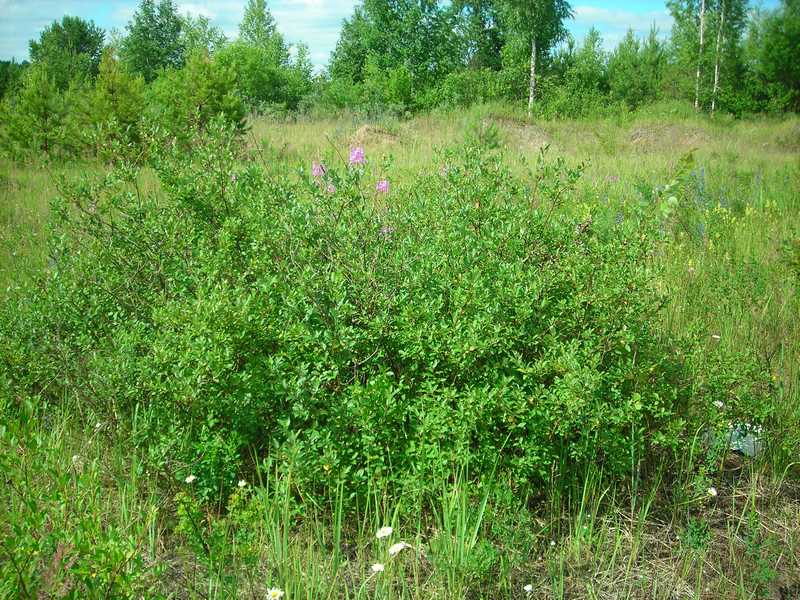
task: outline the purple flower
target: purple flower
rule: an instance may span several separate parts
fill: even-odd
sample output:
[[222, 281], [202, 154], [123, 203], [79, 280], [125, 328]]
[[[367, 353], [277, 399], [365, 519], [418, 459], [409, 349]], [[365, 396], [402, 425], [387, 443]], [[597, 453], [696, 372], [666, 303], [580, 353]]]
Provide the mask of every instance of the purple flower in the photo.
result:
[[385, 194], [389, 192], [389, 182], [386, 180], [381, 180], [377, 182], [376, 187], [376, 191], [379, 193], [383, 193]]
[[326, 169], [324, 165], [315, 161], [312, 164], [312, 174], [314, 178], [318, 179], [325, 175]]
[[333, 183], [329, 183], [327, 187], [327, 193], [332, 195], [336, 193], [336, 188], [334, 184]]
[[356, 165], [361, 165], [365, 163], [365, 155], [363, 147], [359, 146], [358, 147], [352, 148], [350, 152], [349, 162], [351, 166]]

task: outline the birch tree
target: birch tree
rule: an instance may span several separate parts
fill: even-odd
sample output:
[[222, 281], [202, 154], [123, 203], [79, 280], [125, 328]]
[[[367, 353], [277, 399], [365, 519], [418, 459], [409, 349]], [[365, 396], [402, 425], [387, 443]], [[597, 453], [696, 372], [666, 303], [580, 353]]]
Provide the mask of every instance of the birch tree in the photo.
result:
[[572, 17], [572, 10], [570, 4], [565, 0], [506, 0], [511, 28], [527, 42], [530, 52], [529, 91], [528, 96], [528, 116], [532, 114], [537, 92], [537, 67], [541, 57], [549, 53], [553, 46], [566, 36], [565, 20]]
[[719, 5], [719, 20], [717, 30], [717, 34], [715, 56], [714, 81], [712, 93], [711, 114], [715, 114], [717, 97], [719, 88], [720, 76], [720, 65], [722, 44], [724, 36], [726, 0], [720, 0]]
[[185, 50], [182, 44], [182, 19], [173, 0], [160, 0], [158, 4], [153, 0], [142, 0], [127, 27], [127, 35], [122, 41], [120, 49], [120, 57], [131, 71], [143, 75], [147, 82], [152, 82], [162, 68], [180, 68], [185, 63]]
[[[707, 42], [708, 31], [714, 32], [719, 20], [721, 2], [726, 2], [726, 13], [732, 2], [746, 3], [746, 0], [668, 0], [667, 5], [674, 21], [670, 45], [672, 56], [671, 81], [677, 94], [692, 100], [695, 110], [700, 111], [711, 100], [713, 85], [715, 56], [714, 58], [715, 45]], [[720, 52], [724, 55], [727, 35], [723, 31], [720, 43]], [[720, 77], [722, 76], [724, 60], [720, 63]], [[728, 21], [727, 14], [724, 20]]]
[[262, 49], [269, 53], [274, 63], [286, 66], [289, 61], [289, 51], [281, 33], [277, 30], [277, 26], [265, 0], [248, 0], [242, 21], [239, 28], [240, 41], [250, 46]]
[[694, 109], [699, 112], [700, 106], [700, 92], [701, 72], [703, 60], [705, 24], [705, 9], [706, 5], [705, 0], [701, 0], [701, 3], [699, 17], [699, 50], [698, 54], [696, 75]]
[[714, 114], [718, 107], [723, 78], [727, 72], [729, 77], [738, 65], [742, 65], [742, 37], [747, 24], [748, 0], [718, 0], [716, 5], [714, 18], [716, 23], [716, 40], [714, 58], [714, 79], [711, 100], [711, 113]]

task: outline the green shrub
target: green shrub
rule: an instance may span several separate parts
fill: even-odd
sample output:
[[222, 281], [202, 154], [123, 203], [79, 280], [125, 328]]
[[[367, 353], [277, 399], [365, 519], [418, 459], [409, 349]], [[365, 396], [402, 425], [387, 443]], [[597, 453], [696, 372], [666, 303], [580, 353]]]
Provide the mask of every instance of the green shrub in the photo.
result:
[[449, 74], [435, 87], [428, 92], [424, 101], [425, 105], [430, 107], [441, 106], [467, 106], [471, 104], [501, 100], [522, 98], [527, 91], [525, 75], [517, 70], [507, 69], [500, 71], [495, 71], [488, 69], [456, 71]]
[[539, 87], [541, 99], [536, 105], [536, 110], [539, 116], [546, 119], [563, 118], [578, 118], [619, 116], [627, 111], [625, 102], [618, 100], [612, 100], [609, 95], [591, 86], [585, 86], [579, 79], [569, 79], [562, 82], [556, 77], [543, 77], [540, 81]]
[[215, 61], [234, 74], [237, 89], [248, 107], [255, 110], [260, 110], [271, 105], [279, 105], [284, 107], [295, 108], [303, 94], [307, 92], [307, 73], [303, 72], [303, 64], [301, 60], [292, 68], [284, 62], [282, 53], [276, 53], [273, 48], [253, 45], [239, 41], [226, 46], [215, 54]]
[[[92, 444], [99, 431], [86, 431], [82, 446], [67, 436], [57, 408], [28, 404], [14, 417], [3, 411], [3, 422], [0, 426], [0, 464], [5, 480], [0, 496], [4, 508], [0, 527], [0, 596], [4, 598], [123, 598], [152, 597], [154, 585], [163, 574], [163, 568], [152, 564], [145, 546], [154, 525], [155, 511], [139, 511], [135, 488], [131, 489], [129, 481], [117, 482], [114, 499], [123, 498], [124, 507], [115, 506], [102, 489], [109, 479], [98, 456], [102, 449]], [[0, 385], [0, 411], [4, 399]]]
[[98, 182], [80, 181], [65, 188], [51, 249], [53, 268], [35, 287], [17, 293], [0, 314], [0, 373], [11, 388], [56, 398], [74, 397], [123, 426], [127, 416], [137, 413], [136, 441], [164, 471], [179, 479], [195, 473], [200, 497], [209, 498], [234, 487], [237, 467], [252, 452], [291, 464], [298, 486], [313, 497], [339, 482], [362, 497], [378, 485], [420, 490], [447, 475], [454, 464], [468, 460], [473, 477], [487, 476], [496, 466], [515, 483], [570, 480], [591, 463], [616, 476], [630, 473], [632, 458], [680, 444], [684, 430], [694, 434], [712, 400], [726, 398], [728, 382], [708, 378], [695, 387], [692, 373], [675, 345], [658, 331], [658, 303], [650, 259], [658, 236], [656, 221], [631, 233], [561, 216], [553, 206], [570, 198], [581, 171], [542, 159], [532, 185], [515, 178], [495, 159], [471, 148], [441, 156], [442, 165], [404, 188], [378, 193], [372, 167], [329, 167], [321, 179], [269, 180], [257, 166], [240, 167], [241, 149], [230, 129], [215, 124], [184, 148], [168, 144], [151, 155], [162, 192], [145, 196], [132, 187], [136, 177], [125, 169]]

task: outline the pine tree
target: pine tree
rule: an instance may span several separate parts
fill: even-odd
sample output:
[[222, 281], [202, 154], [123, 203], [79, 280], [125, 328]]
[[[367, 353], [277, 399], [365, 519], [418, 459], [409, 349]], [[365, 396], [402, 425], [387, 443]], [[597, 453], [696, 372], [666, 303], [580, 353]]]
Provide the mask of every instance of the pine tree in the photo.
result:
[[144, 108], [144, 79], [140, 76], [133, 76], [117, 59], [112, 48], [107, 48], [104, 52], [99, 68], [99, 72], [91, 100], [91, 120], [96, 131], [102, 134], [99, 142], [107, 142], [110, 136], [124, 141], [137, 141], [139, 137], [139, 125]]
[[16, 93], [4, 100], [2, 126], [0, 130], [0, 142], [6, 151], [13, 155], [19, 155], [29, 153], [43, 153], [49, 157], [57, 153], [61, 144], [64, 132], [64, 121], [67, 111], [65, 100], [45, 66], [39, 63], [28, 68]]

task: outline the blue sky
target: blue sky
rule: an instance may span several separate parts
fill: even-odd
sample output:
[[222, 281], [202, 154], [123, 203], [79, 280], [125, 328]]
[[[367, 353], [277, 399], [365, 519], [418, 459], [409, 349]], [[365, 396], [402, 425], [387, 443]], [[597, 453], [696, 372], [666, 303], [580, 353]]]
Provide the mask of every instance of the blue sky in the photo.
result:
[[[107, 30], [115, 28], [122, 30], [137, 6], [137, 0], [104, 1], [98, 0], [0, 0], [0, 59], [26, 59], [28, 54], [28, 40], [38, 37], [41, 30], [54, 20], [68, 14], [90, 19]], [[305, 41], [310, 47], [312, 61], [318, 66], [325, 65], [337, 39], [342, 20], [350, 15], [357, 0], [268, 0], [268, 4], [281, 30], [289, 42]], [[603, 35], [607, 47], [614, 46], [631, 26], [639, 34], [646, 34], [654, 22], [663, 34], [669, 31], [672, 22], [662, 0], [640, 0], [635, 2], [619, 0], [574, 0], [575, 19], [568, 24], [576, 39], [581, 39], [591, 26], [598, 28]], [[208, 16], [231, 37], [235, 36], [246, 0], [195, 0], [190, 2], [177, 1], [181, 11]], [[766, 0], [765, 5], [775, 5], [779, 0]]]

